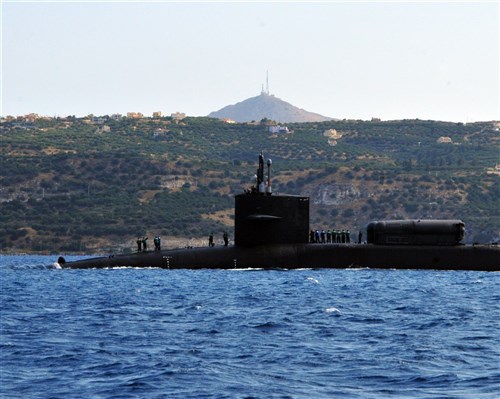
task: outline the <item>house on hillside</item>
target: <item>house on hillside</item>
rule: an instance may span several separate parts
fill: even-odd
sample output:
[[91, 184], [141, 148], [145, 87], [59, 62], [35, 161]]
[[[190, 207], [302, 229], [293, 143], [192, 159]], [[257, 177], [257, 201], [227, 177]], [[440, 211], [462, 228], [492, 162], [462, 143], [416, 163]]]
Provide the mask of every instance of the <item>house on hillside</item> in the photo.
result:
[[268, 130], [272, 133], [290, 133], [288, 127], [279, 125], [274, 125], [276, 126], [269, 126]]
[[101, 116], [97, 117], [98, 116], [93, 116], [91, 119], [92, 123], [94, 124], [103, 125], [105, 122], [105, 118]]
[[328, 138], [328, 143], [330, 146], [334, 146], [337, 145], [337, 140], [339, 140], [343, 135], [342, 133], [338, 132], [334, 129], [329, 129], [324, 131], [323, 135]]
[[142, 113], [138, 112], [128, 112], [127, 114], [127, 118], [138, 119], [144, 118], [143, 117], [144, 115]]
[[330, 139], [338, 139], [342, 138], [343, 134], [339, 132], [336, 131], [336, 129], [327, 129], [329, 130], [325, 130], [323, 134], [324, 136], [329, 138]]
[[34, 123], [38, 118], [39, 120], [39, 115], [35, 113], [32, 113], [25, 115], [24, 118], [25, 121], [30, 123]]
[[102, 126], [97, 128], [96, 133], [98, 134], [107, 133], [111, 132], [111, 130], [110, 126], [106, 125], [104, 125]]
[[438, 138], [437, 143], [441, 143], [452, 144], [453, 142], [451, 138], [449, 137], [442, 136]]
[[186, 114], [184, 113], [176, 112], [171, 114], [171, 118], [175, 121], [180, 121], [186, 117]]

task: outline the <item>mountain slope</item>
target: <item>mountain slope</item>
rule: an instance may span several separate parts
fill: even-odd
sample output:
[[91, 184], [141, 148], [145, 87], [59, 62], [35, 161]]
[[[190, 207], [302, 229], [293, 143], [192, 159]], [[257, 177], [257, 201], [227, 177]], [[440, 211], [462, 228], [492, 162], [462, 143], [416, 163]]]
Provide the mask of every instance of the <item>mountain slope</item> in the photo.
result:
[[226, 118], [241, 122], [259, 121], [265, 118], [279, 122], [284, 122], [288, 123], [297, 122], [319, 122], [332, 120], [332, 118], [327, 117], [301, 109], [272, 95], [263, 92], [258, 96], [250, 98], [236, 104], [227, 106], [217, 111], [211, 113], [207, 116], [221, 119]]
[[233, 236], [234, 216], [234, 196], [255, 183], [256, 157], [260, 150], [273, 159], [273, 193], [310, 196], [310, 226], [315, 229], [348, 229], [355, 235], [361, 230], [366, 238], [366, 225], [373, 220], [396, 219], [462, 219], [466, 225], [466, 242], [499, 242], [500, 223], [499, 192], [500, 172], [496, 171], [499, 149], [496, 122], [458, 123], [412, 120], [375, 122], [371, 121], [332, 121], [317, 123], [289, 123], [291, 134], [273, 134], [265, 123], [229, 124], [213, 118], [188, 117], [180, 121], [169, 117], [155, 118], [124, 118], [118, 121], [104, 115], [98, 118], [39, 118], [33, 121], [21, 117], [0, 122], [0, 253], [35, 251], [105, 253], [136, 250], [136, 237], [161, 235], [164, 248], [206, 245], [206, 238], [211, 231], [220, 243], [224, 230]]

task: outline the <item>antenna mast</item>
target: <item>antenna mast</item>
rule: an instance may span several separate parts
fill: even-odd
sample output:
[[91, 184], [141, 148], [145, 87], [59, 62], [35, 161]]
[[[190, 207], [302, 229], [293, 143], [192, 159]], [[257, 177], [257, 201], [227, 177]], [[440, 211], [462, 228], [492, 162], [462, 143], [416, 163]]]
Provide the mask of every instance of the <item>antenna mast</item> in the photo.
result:
[[269, 82], [268, 71], [266, 71], [266, 94], [270, 95], [268, 94], [270, 94], [269, 89]]

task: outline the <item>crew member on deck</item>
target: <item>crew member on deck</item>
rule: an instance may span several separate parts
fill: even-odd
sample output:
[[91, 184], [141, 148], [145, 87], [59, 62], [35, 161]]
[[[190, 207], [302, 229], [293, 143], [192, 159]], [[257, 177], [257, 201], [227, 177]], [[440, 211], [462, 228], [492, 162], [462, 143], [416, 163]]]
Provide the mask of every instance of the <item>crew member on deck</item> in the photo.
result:
[[141, 252], [142, 246], [142, 241], [140, 237], [138, 237], [136, 242], [138, 247], [138, 252]]
[[228, 233], [226, 232], [223, 233], [224, 246], [228, 246]]
[[209, 247], [213, 247], [214, 246], [213, 237], [213, 233], [210, 233], [209, 237], [208, 242]]
[[159, 237], [158, 235], [154, 237], [154, 242], [156, 252], [157, 251], [161, 250], [161, 242], [160, 235]]
[[147, 243], [148, 237], [144, 236], [146, 237], [143, 237], [142, 242], [143, 251], [146, 252], [147, 250]]

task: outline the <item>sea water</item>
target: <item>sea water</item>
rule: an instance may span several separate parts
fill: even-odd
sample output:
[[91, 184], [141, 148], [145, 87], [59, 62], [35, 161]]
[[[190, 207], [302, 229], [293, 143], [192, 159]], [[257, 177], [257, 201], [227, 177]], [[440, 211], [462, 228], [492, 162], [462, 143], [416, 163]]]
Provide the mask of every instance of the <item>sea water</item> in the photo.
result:
[[1, 319], [0, 350], [0, 398], [349, 398], [500, 398], [500, 273], [467, 271], [359, 270], [172, 270], [127, 268], [96, 270], [60, 270], [52, 266], [57, 256], [0, 256]]

